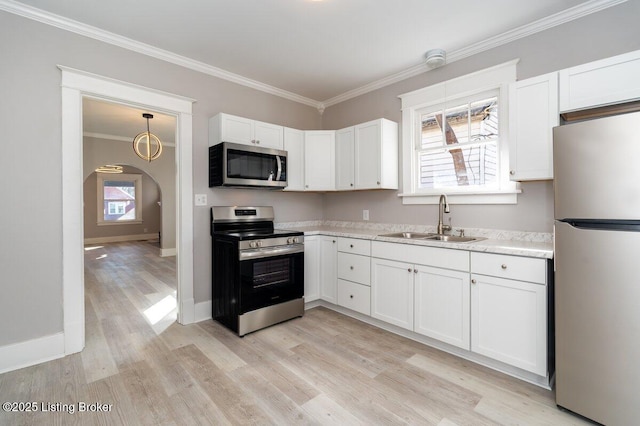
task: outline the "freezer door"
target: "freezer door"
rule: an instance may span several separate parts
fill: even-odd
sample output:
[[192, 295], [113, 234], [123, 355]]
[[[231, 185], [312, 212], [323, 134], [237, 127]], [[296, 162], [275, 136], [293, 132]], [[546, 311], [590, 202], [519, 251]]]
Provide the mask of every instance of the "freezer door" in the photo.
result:
[[601, 423], [609, 425], [625, 425], [636, 424], [640, 418], [640, 406], [638, 399], [640, 388], [640, 369], [637, 364], [640, 359], [640, 269], [637, 264], [640, 251], [640, 233], [577, 229], [566, 223], [556, 222], [555, 281], [556, 361], [556, 401], [558, 405]]
[[571, 218], [588, 219], [640, 219], [640, 140], [640, 113], [633, 113], [566, 125], [554, 128], [553, 156], [554, 160], [555, 219]]

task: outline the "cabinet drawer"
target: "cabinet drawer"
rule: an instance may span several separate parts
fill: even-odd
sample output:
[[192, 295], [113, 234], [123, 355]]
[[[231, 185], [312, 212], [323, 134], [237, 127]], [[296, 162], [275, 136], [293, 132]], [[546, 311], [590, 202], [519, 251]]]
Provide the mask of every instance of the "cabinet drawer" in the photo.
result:
[[369, 286], [370, 284], [370, 258], [371, 257], [339, 252], [338, 255], [338, 278], [339, 278], [355, 282]]
[[361, 313], [366, 315], [370, 315], [370, 287], [355, 283], [338, 279], [338, 305]]
[[370, 256], [371, 250], [371, 242], [368, 240], [349, 238], [338, 238], [338, 251], [343, 252], [357, 254], [366, 256]]
[[471, 252], [471, 272], [479, 274], [531, 282], [545, 284], [546, 280], [546, 259], [529, 258], [517, 256], [501, 255]]
[[469, 271], [469, 252], [465, 250], [459, 250], [424, 246], [408, 244], [374, 241], [372, 244], [372, 257], [387, 259], [403, 262], [436, 267], [464, 271]]

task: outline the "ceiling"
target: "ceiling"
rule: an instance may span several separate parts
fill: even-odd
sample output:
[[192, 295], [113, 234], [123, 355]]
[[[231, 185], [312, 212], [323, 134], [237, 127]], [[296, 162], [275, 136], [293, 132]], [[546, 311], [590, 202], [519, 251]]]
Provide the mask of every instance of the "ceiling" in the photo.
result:
[[67, 18], [66, 28], [83, 33], [101, 33], [102, 39], [131, 48], [135, 44], [147, 54], [173, 58], [176, 63], [190, 62], [191, 66], [238, 81], [297, 97], [306, 103], [319, 105], [358, 89], [406, 75], [407, 70], [428, 71], [423, 59], [426, 51], [435, 48], [446, 49], [449, 62], [502, 43], [619, 3], [624, 0], [537, 0], [533, 1], [489, 0], [480, 1], [460, 0], [196, 0], [177, 1], [173, 0], [23, 0], [19, 3], [0, 0], [7, 11], [7, 3], [25, 6], [34, 19], [41, 19], [41, 11], [32, 10], [31, 6], [56, 15], [48, 23], [61, 26], [59, 16]]
[[[546, 0], [524, 1], [502, 0], [210, 0], [108, 0], [0, 0], [0, 9], [213, 75], [322, 109], [346, 99], [429, 70], [424, 61], [425, 51], [436, 48], [446, 49], [448, 63], [545, 29], [626, 1], [622, 0]], [[175, 143], [176, 117], [85, 98], [83, 121], [85, 135], [116, 140], [129, 141], [147, 127], [142, 112], [151, 112], [155, 116], [150, 122], [151, 131], [169, 146]]]

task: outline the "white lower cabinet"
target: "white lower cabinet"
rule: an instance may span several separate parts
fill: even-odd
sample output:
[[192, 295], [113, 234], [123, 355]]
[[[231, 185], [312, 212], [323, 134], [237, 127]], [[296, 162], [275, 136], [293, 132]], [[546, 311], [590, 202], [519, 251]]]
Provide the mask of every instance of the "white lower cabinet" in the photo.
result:
[[384, 259], [371, 258], [371, 316], [394, 325], [413, 331], [414, 287], [414, 281], [413, 264], [406, 263]]
[[[543, 376], [547, 374], [547, 287], [544, 282], [528, 282], [473, 273], [475, 264], [483, 260], [494, 258], [500, 271], [506, 271], [521, 278], [524, 268], [537, 266], [543, 269], [535, 275], [543, 275], [547, 265], [543, 259], [532, 259], [510, 256], [481, 254], [472, 253], [471, 296], [471, 350], [477, 353], [534, 373]], [[478, 269], [486, 268], [487, 262], [479, 264]]]
[[319, 261], [320, 269], [319, 273], [320, 289], [320, 296], [322, 299], [334, 304], [337, 304], [337, 238], [328, 236], [319, 236]]
[[414, 306], [415, 312], [415, 332], [470, 351], [470, 291], [469, 284], [470, 280], [468, 272], [455, 271], [419, 265], [415, 265], [415, 302]]
[[320, 295], [320, 274], [319, 241], [319, 236], [306, 236], [304, 242], [304, 292], [305, 302], [310, 302], [319, 299]]

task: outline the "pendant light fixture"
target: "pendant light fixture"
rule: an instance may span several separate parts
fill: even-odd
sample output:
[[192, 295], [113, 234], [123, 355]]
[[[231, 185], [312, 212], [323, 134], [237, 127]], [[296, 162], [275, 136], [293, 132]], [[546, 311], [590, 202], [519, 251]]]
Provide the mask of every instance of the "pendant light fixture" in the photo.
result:
[[[163, 148], [160, 139], [149, 131], [149, 119], [153, 119], [153, 115], [148, 113], [143, 113], [142, 115], [147, 121], [147, 131], [138, 134], [133, 141], [133, 151], [142, 159], [150, 162], [159, 158], [162, 153]], [[140, 148], [142, 144], [143, 149]]]
[[114, 174], [123, 173], [123, 169], [122, 166], [116, 165], [103, 165], [95, 169], [95, 172], [101, 173], [105, 173]]

